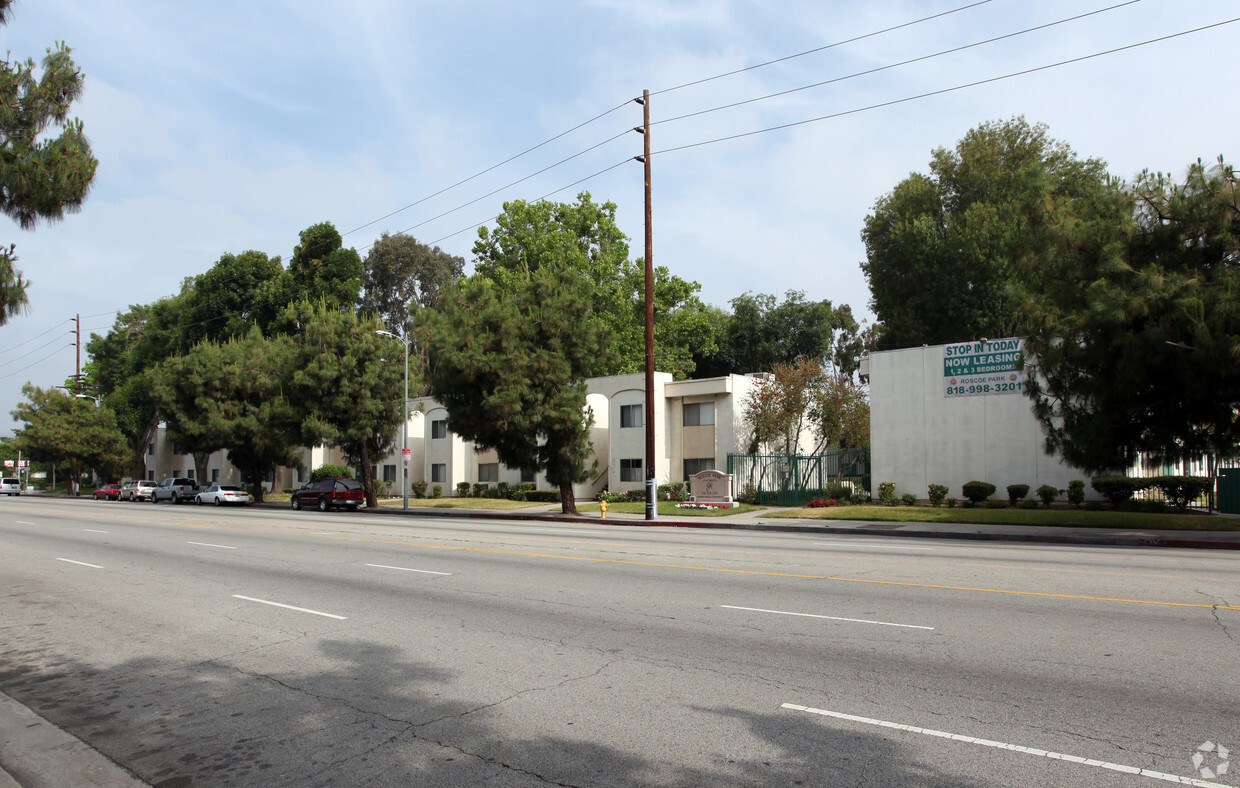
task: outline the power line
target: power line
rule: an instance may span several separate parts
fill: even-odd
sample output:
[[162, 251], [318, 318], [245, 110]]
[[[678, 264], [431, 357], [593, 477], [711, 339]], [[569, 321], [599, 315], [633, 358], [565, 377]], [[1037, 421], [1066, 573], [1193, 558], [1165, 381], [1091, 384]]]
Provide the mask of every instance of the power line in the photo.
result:
[[9, 346], [0, 351], [0, 353], [5, 353], [10, 352], [24, 345], [37, 340], [46, 335], [60, 329], [64, 322], [73, 322], [73, 319], [68, 319], [56, 325], [44, 332], [21, 342]]
[[694, 148], [785, 129], [904, 103], [966, 89], [1084, 61], [1204, 31], [1240, 21], [1238, 17], [1208, 25], [1132, 44], [990, 78], [893, 100], [766, 128], [668, 148], [655, 153], [663, 154]]
[[1141, 2], [1141, 0], [1127, 0], [1125, 2], [1003, 35], [882, 66], [857, 72], [823, 81], [762, 96], [652, 122], [652, 125], [659, 125], [733, 108], [852, 79], [959, 52], [1053, 27]]

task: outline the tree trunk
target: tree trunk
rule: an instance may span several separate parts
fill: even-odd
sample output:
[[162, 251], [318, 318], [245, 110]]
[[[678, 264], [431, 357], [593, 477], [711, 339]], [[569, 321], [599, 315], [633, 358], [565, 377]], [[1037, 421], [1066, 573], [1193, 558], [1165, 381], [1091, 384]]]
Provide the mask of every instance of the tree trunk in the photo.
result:
[[568, 481], [564, 481], [560, 483], [560, 488], [562, 511], [565, 514], [579, 514], [576, 508], [572, 482]]
[[364, 440], [360, 448], [359, 457], [361, 466], [362, 476], [362, 481], [367, 508], [373, 508], [377, 507], [377, 503], [373, 488], [373, 479], [371, 473], [371, 465], [369, 455], [369, 448]]
[[195, 465], [195, 480], [200, 487], [205, 487], [210, 483], [209, 476], [209, 467], [211, 452], [205, 452], [197, 451], [192, 453]]

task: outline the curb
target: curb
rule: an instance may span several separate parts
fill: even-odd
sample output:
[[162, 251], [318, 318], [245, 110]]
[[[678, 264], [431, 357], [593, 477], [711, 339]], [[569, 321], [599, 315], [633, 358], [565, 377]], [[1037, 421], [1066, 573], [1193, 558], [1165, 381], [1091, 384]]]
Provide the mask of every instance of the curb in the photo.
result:
[[0, 788], [59, 788], [65, 786], [98, 786], [102, 788], [135, 788], [148, 785], [84, 742], [48, 721], [6, 694], [0, 692]]

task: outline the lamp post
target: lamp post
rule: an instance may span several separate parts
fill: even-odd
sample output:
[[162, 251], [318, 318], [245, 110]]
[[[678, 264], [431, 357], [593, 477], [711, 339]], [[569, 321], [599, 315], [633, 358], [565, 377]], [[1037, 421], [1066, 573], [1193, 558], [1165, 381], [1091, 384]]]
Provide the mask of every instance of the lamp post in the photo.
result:
[[404, 347], [404, 397], [402, 401], [402, 492], [403, 500], [402, 509], [407, 510], [409, 506], [408, 501], [408, 395], [409, 373], [408, 361], [409, 351], [409, 340], [403, 333], [399, 335], [385, 330], [375, 330], [376, 334], [386, 336], [401, 342]]

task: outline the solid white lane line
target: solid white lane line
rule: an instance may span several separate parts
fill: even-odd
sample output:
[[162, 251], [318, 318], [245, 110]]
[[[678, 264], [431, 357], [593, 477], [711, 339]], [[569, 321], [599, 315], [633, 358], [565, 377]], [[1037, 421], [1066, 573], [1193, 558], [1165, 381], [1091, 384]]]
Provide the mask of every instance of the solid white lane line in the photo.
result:
[[238, 549], [234, 546], [227, 546], [215, 544], [208, 543], [204, 543], [192, 541], [188, 541], [187, 544], [216, 548], [223, 549]]
[[1212, 788], [1232, 788], [1223, 784], [1136, 767], [1018, 745], [957, 734], [914, 726], [787, 703], [782, 703], [783, 708], [870, 725], [1011, 751], [1087, 765], [1118, 772], [1139, 775], [1174, 783]]
[[101, 566], [92, 564], [74, 560], [65, 558], [57, 558], [56, 560], [92, 568], [100, 569], [104, 568]]
[[814, 545], [833, 546], [839, 546], [862, 547], [880, 549], [922, 550], [934, 550], [934, 547], [913, 546], [879, 545], [874, 544], [837, 542], [815, 542]]
[[93, 529], [82, 529], [87, 532], [104, 534], [108, 534], [108, 531]]
[[866, 620], [813, 614], [743, 607], [727, 605], [721, 605], [720, 608], [802, 617], [806, 617], [845, 622], [869, 624], [934, 631], [934, 627], [904, 624], [871, 620]]
[[34, 522], [24, 521], [16, 521], [18, 525], [19, 524], [31, 525], [35, 525], [35, 523]]
[[545, 528], [534, 528], [529, 530], [540, 532], [553, 533], [568, 533], [577, 534], [602, 535], [611, 536], [611, 533], [604, 534], [601, 530], [597, 531], [589, 530], [559, 529]]
[[451, 576], [452, 573], [440, 572], [436, 571], [415, 569], [410, 568], [384, 565], [370, 564], [365, 564], [365, 566], [376, 568], [387, 569], [419, 573], [447, 576]]
[[346, 620], [346, 617], [314, 610], [289, 605], [272, 601], [259, 599], [240, 595], [231, 595], [235, 598], [297, 611], [326, 617], [339, 620]]

